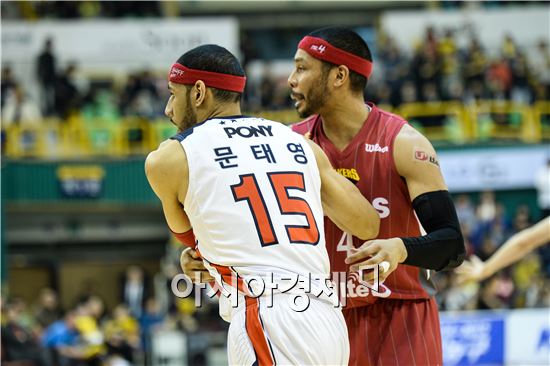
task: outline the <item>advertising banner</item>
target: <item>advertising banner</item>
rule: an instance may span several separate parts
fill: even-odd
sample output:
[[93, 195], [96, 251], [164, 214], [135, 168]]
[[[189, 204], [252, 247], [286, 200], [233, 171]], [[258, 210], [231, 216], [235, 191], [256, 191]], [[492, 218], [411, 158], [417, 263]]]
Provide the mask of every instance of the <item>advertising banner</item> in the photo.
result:
[[201, 44], [218, 44], [237, 54], [239, 50], [238, 37], [238, 21], [230, 17], [204, 18], [188, 19], [184, 18], [172, 19], [108, 20], [86, 20], [55, 22], [56, 21], [18, 22], [3, 21], [1, 25], [2, 35], [2, 64], [9, 63], [16, 69], [18, 76], [22, 77], [20, 70], [26, 65], [27, 72], [34, 72], [32, 66], [43, 49], [45, 40], [50, 37], [53, 42], [53, 51], [61, 65], [70, 62], [75, 62], [85, 71], [132, 71], [138, 69], [166, 70], [181, 54]]
[[522, 189], [535, 187], [535, 178], [538, 171], [543, 168], [550, 156], [550, 149], [546, 146], [535, 146], [533, 147], [515, 147], [444, 151], [438, 152], [441, 168], [446, 182], [450, 191], [460, 192], [507, 189]]
[[443, 347], [444, 364], [448, 366], [492, 365], [503, 364], [504, 358], [504, 320], [502, 316], [496, 315], [487, 315], [478, 314], [470, 316], [441, 316], [441, 327]]

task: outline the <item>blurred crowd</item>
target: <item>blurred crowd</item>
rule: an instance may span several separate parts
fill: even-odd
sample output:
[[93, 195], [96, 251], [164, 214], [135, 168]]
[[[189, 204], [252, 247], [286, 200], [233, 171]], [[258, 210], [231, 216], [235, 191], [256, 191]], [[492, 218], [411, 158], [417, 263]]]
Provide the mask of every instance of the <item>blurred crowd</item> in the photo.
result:
[[112, 80], [102, 80], [95, 83], [84, 76], [76, 63], [70, 63], [63, 68], [59, 67], [54, 49], [54, 39], [46, 39], [42, 52], [36, 57], [35, 66], [37, 86], [39, 90], [38, 98], [31, 98], [22, 83], [17, 80], [10, 65], [2, 66], [1, 89], [1, 114], [4, 127], [14, 124], [35, 125], [41, 123], [42, 119], [52, 117], [64, 123], [74, 117], [82, 118], [86, 121], [102, 120], [116, 122], [123, 116], [134, 116], [146, 119], [153, 119], [163, 115], [164, 105], [167, 99], [166, 82], [165, 78], [155, 77], [147, 70], [129, 74], [124, 84], [119, 87], [115, 87]]
[[[533, 47], [523, 47], [516, 43], [512, 35], [506, 34], [497, 48], [490, 51], [479, 40], [474, 32], [468, 29], [438, 29], [427, 27], [423, 40], [414, 45], [412, 54], [405, 52], [398, 47], [392, 38], [381, 33], [377, 43], [378, 55], [376, 62], [376, 73], [382, 77], [375, 79], [369, 93], [375, 102], [396, 107], [403, 103], [453, 101], [469, 104], [482, 100], [510, 101], [525, 104], [530, 104], [538, 100], [550, 100], [550, 52], [547, 39], [542, 39]], [[468, 40], [467, 48], [459, 48], [456, 34]]]
[[[439, 292], [436, 297], [441, 310], [509, 309], [539, 307], [550, 307], [550, 247], [546, 245], [524, 257], [521, 261], [497, 273], [481, 283], [474, 282], [460, 283], [457, 276], [452, 272], [440, 272], [435, 275], [435, 279]], [[514, 212], [507, 212], [502, 204], [495, 197], [494, 191], [487, 191], [480, 194], [479, 202], [474, 205], [468, 195], [459, 195], [455, 201], [456, 207], [466, 245], [468, 256], [475, 255], [485, 262], [504, 242], [514, 234], [536, 223], [540, 218], [533, 215], [528, 206], [524, 205], [518, 205]], [[550, 177], [550, 169], [547, 168], [544, 184], [548, 185]], [[549, 211], [543, 210], [541, 215], [547, 215]]]
[[[505, 35], [497, 50], [488, 50], [471, 30], [438, 29], [427, 27], [424, 38], [411, 47], [412, 51], [400, 48], [392, 37], [380, 31], [376, 44], [371, 45], [374, 56], [375, 72], [366, 89], [366, 99], [384, 107], [396, 108], [405, 103], [428, 102], [433, 103], [451, 101], [469, 105], [485, 100], [514, 102], [521, 104], [531, 104], [537, 101], [550, 100], [550, 51], [548, 47], [548, 40], [542, 39], [533, 47], [521, 47], [516, 43], [511, 35]], [[273, 78], [267, 70], [252, 89], [256, 92], [248, 95], [254, 109], [282, 109], [291, 107], [288, 100], [282, 97], [287, 87], [285, 78]], [[466, 48], [460, 48], [457, 39], [457, 33], [470, 40]]]
[[[179, 298], [173, 295], [170, 289], [171, 280], [177, 274], [174, 262], [164, 266], [163, 270], [151, 281], [140, 266], [129, 266], [121, 283], [119, 304], [110, 309], [106, 307], [104, 299], [93, 293], [83, 294], [76, 299], [73, 306], [62, 310], [58, 293], [49, 287], [40, 291], [35, 304], [28, 304], [20, 297], [2, 299], [1, 358], [3, 364], [8, 365], [15, 361], [24, 362], [12, 364], [20, 366], [93, 366], [97, 365], [114, 366], [146, 365], [155, 364], [151, 351], [154, 338], [159, 332], [178, 331], [187, 335], [188, 359], [193, 366], [206, 364], [206, 351], [209, 346], [208, 332], [226, 331], [226, 323], [218, 316], [217, 301], [203, 294], [201, 307], [195, 307], [195, 297]], [[185, 349], [184, 339], [177, 349]], [[180, 292], [185, 290], [180, 283]]]
[[2, 8], [3, 18], [32, 20], [39, 19], [64, 19], [93, 18], [97, 17], [102, 18], [145, 17], [157, 17], [162, 15], [163, 9], [163, 2], [157, 1], [122, 2], [116, 1], [28, 1], [24, 2], [2, 2]]
[[[166, 256], [161, 262], [161, 271], [151, 279], [141, 267], [131, 265], [121, 278], [119, 304], [107, 310], [104, 300], [92, 291], [76, 298], [72, 307], [62, 310], [57, 292], [48, 288], [43, 289], [37, 297], [37, 304], [27, 304], [20, 298], [2, 299], [2, 361], [28, 360], [28, 366], [51, 365], [74, 366], [100, 365], [125, 366], [137, 364], [151, 364], [152, 339], [160, 332], [174, 330], [185, 334], [192, 347], [188, 347], [190, 364], [197, 365], [206, 364], [212, 332], [226, 332], [227, 324], [218, 315], [217, 299], [208, 297], [205, 291], [200, 292], [202, 307], [195, 307], [196, 288], [189, 298], [178, 298], [171, 291], [172, 280], [179, 272], [179, 254], [182, 247], [178, 244], [169, 244]], [[436, 297], [441, 310], [508, 309], [550, 307], [550, 248], [546, 246], [530, 254], [514, 265], [481, 282], [458, 283], [455, 272], [437, 272], [434, 278], [439, 291]], [[489, 258], [511, 235], [528, 227], [538, 220], [526, 205], [518, 205], [513, 212], [507, 212], [502, 203], [497, 200], [494, 192], [486, 191], [481, 194], [476, 204], [469, 195], [457, 195], [455, 202], [469, 256], [474, 254], [483, 260]], [[185, 291], [184, 282], [180, 282], [179, 291]], [[550, 178], [550, 162], [545, 173]], [[547, 208], [543, 208], [542, 215], [547, 214], [550, 201]]]
[[[412, 47], [413, 52], [401, 49], [391, 37], [381, 31], [374, 46], [376, 71], [367, 88], [367, 100], [389, 107], [397, 107], [405, 103], [424, 102], [455, 101], [468, 105], [482, 100], [509, 101], [528, 105], [540, 100], [550, 100], [550, 52], [547, 40], [541, 40], [533, 47], [523, 47], [517, 44], [511, 35], [505, 35], [497, 50], [488, 51], [471, 30], [436, 29], [428, 26], [422, 40]], [[30, 98], [23, 85], [17, 81], [10, 65], [3, 65], [1, 84], [2, 121], [4, 126], [16, 123], [38, 124], [45, 117], [55, 117], [64, 121], [74, 116], [90, 121], [100, 120], [116, 122], [122, 117], [137, 117], [150, 120], [162, 117], [167, 97], [165, 73], [142, 70], [128, 74], [123, 83], [114, 78], [97, 80], [87, 78], [75, 63], [70, 63], [61, 68], [56, 60], [54, 39], [47, 39], [43, 51], [35, 58], [35, 70], [40, 89], [39, 98]], [[251, 112], [271, 111], [292, 108], [285, 75], [274, 75], [267, 61], [261, 60], [265, 65], [260, 76], [249, 77], [243, 100], [243, 110]], [[241, 50], [245, 68], [260, 57], [251, 39], [246, 39]], [[458, 47], [457, 36], [469, 39], [469, 45], [464, 48]]]

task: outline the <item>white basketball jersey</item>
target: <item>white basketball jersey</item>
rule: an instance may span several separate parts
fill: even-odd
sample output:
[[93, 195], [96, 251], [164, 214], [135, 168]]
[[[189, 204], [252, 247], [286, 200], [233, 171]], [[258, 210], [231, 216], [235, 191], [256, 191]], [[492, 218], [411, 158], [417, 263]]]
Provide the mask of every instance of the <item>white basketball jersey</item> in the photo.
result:
[[187, 156], [189, 171], [189, 184], [184, 206], [198, 241], [198, 249], [207, 263], [217, 268], [223, 267], [237, 273], [241, 276], [277, 274], [283, 276], [290, 274], [305, 276], [309, 274], [328, 276], [330, 266], [324, 239], [323, 214], [320, 193], [321, 186], [320, 177], [314, 154], [305, 139], [283, 124], [259, 118], [238, 116], [210, 119], [174, 137], [181, 142]]

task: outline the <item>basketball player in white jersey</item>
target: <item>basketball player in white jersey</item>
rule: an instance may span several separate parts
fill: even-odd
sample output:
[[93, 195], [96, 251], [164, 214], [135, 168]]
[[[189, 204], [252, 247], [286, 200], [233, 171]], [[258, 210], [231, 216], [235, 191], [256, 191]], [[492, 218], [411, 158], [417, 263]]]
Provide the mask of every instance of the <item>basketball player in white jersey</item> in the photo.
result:
[[[379, 215], [352, 183], [333, 170], [321, 149], [280, 123], [241, 115], [240, 98], [246, 81], [242, 68], [236, 58], [224, 48], [213, 45], [198, 46], [181, 56], [171, 68], [168, 85], [171, 95], [164, 112], [178, 128], [178, 134], [147, 156], [145, 168], [151, 186], [159, 198], [169, 227], [183, 243], [195, 243], [207, 269], [220, 285], [236, 285], [243, 299], [232, 312], [228, 338], [228, 355], [230, 364], [249, 365], [348, 365], [349, 347], [346, 325], [340, 311], [327, 297], [307, 295], [310, 305], [298, 313], [289, 301], [296, 298], [296, 289], [286, 292], [277, 288], [278, 282], [297, 276], [301, 279], [314, 278], [312, 287], [323, 288], [329, 275], [329, 262], [324, 239], [323, 212], [344, 230], [366, 240], [377, 236], [379, 225]], [[269, 300], [270, 291], [260, 296], [246, 282], [254, 276], [271, 281], [275, 288]], [[232, 282], [237, 274], [241, 280]]]

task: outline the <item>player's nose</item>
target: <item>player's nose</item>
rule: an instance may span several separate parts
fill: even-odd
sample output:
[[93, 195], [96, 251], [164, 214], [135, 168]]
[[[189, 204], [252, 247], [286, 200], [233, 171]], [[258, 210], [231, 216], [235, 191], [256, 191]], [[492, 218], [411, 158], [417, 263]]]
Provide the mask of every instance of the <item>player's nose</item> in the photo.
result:
[[288, 85], [292, 88], [296, 87], [297, 81], [295, 76], [295, 72], [293, 71], [289, 76], [287, 80]]
[[171, 119], [173, 115], [171, 105], [170, 107], [170, 103], [167, 103], [165, 107], [165, 108], [164, 112], [167, 117]]

